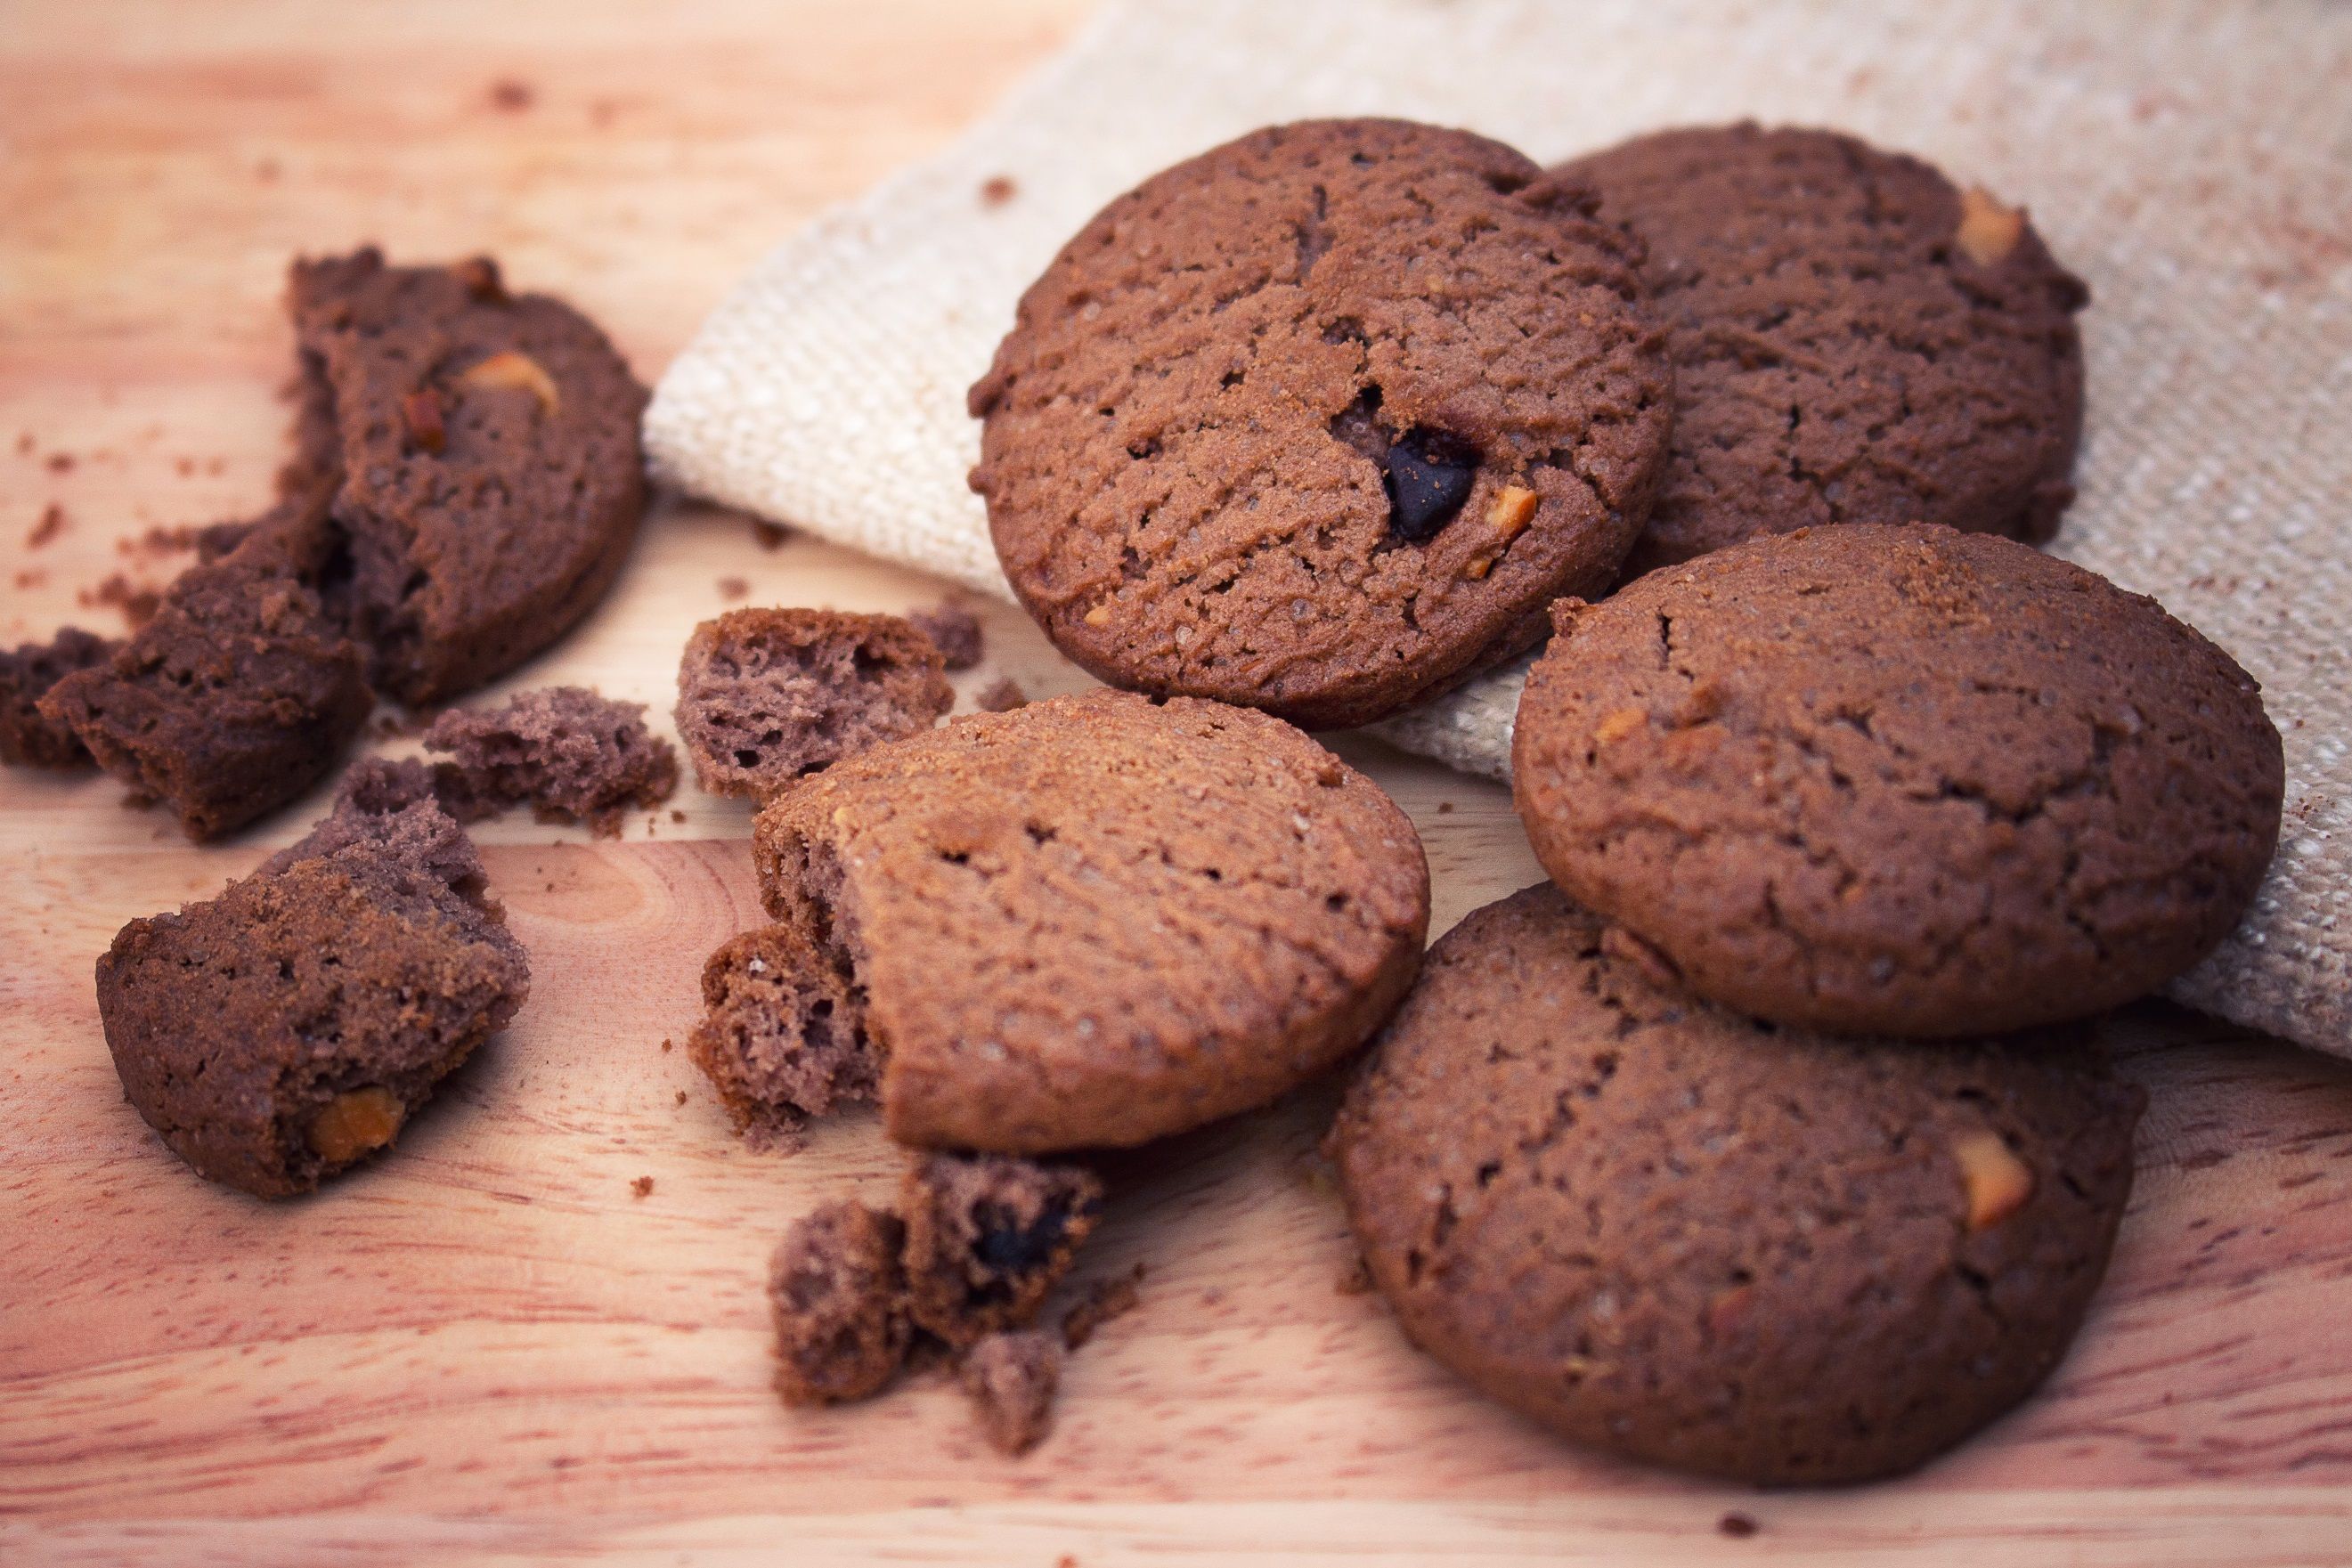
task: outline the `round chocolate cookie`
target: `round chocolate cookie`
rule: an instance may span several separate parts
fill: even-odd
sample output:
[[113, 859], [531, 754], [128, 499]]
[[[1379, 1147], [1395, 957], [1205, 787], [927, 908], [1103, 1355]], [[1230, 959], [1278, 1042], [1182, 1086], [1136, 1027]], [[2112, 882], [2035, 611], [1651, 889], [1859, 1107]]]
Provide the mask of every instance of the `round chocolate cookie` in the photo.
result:
[[2062, 1358], [2105, 1270], [2131, 1183], [2131, 1139], [2144, 1096], [2106, 1076], [2095, 1057], [2061, 1043], [1937, 1045], [1843, 1040], [1748, 1022], [1676, 988], [1638, 946], [1542, 885], [1476, 911], [1442, 940], [1343, 1105], [1330, 1145], [1370, 1272], [1414, 1343], [1475, 1385], [1575, 1441], [1642, 1460], [1761, 1483], [1826, 1483], [1899, 1472], [1944, 1450], [2022, 1400]]
[[2088, 299], [2083, 285], [2056, 264], [2022, 214], [1976, 190], [1959, 191], [1930, 165], [1828, 131], [1738, 125], [1653, 133], [1555, 170], [1600, 192], [1602, 217], [1628, 224], [1649, 246], [1644, 273], [1669, 332], [1677, 390], [1670, 459], [1648, 527], [1626, 567], [1629, 576], [1765, 533], [1830, 523], [1926, 521], [2038, 541], [2049, 538], [2074, 493], [2068, 480], [2082, 423], [2083, 363], [2074, 316]]
[[2284, 787], [2283, 750], [2250, 675], [2156, 603], [2012, 540], [1937, 528], [1853, 525], [1766, 537], [1641, 579], [1599, 604], [1565, 603], [1519, 704], [1514, 747], [1515, 796], [1539, 860], [1568, 894], [1654, 943], [1700, 994], [1760, 1017], [1827, 1029], [1931, 1037], [1998, 1031], [2088, 1014], [2152, 991], [2197, 961], [2231, 930], [2252, 901], [2278, 838]]
[[1536, 640], [1549, 599], [1606, 587], [1643, 521], [1663, 459], [1673, 395], [1663, 335], [1641, 301], [1636, 243], [1590, 215], [1590, 194], [1479, 136], [1369, 119], [1265, 129], [1163, 172], [1099, 213], [1034, 284], [969, 406], [986, 424], [972, 486], [986, 497], [996, 553], [1022, 601], [1062, 652], [1111, 684], [1254, 706], [1312, 728], [1378, 719]]
[[1425, 859], [1410, 821], [1370, 782], [1278, 719], [1215, 704], [1098, 691], [951, 723], [848, 758], [778, 796], [759, 816], [753, 847], [765, 904], [791, 938], [769, 945], [763, 962], [825, 966], [849, 984], [782, 983], [790, 997], [829, 997], [821, 1031], [829, 1053], [848, 1035], [877, 1058], [887, 1131], [907, 1145], [1011, 1154], [1139, 1144], [1267, 1102], [1358, 1048], [1409, 987], [1425, 937], [1429, 889]]

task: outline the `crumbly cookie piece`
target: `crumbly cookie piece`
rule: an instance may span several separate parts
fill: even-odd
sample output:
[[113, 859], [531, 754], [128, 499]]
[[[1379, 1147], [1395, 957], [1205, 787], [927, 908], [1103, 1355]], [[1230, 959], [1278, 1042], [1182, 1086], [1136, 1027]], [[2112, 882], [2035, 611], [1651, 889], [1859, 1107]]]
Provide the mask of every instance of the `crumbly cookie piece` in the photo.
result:
[[895, 1215], [851, 1200], [825, 1205], [800, 1219], [787, 1234], [771, 1260], [769, 1297], [776, 1335], [775, 1388], [788, 1405], [828, 1403], [866, 1397], [886, 1385], [906, 1359], [912, 1335], [901, 1255], [906, 1228]]
[[2104, 1271], [2130, 1188], [2132, 1134], [2145, 1097], [2109, 1078], [2096, 1059], [2055, 1042], [1919, 1045], [1774, 1030], [1711, 1007], [1675, 986], [1638, 946], [1543, 885], [1475, 912], [1437, 944], [1418, 986], [1352, 1087], [1330, 1138], [1354, 1228], [1374, 1279], [1413, 1343], [1486, 1392], [1579, 1443], [1685, 1470], [1770, 1484], [1846, 1482], [1903, 1471], [1948, 1448], [2026, 1397], [2063, 1356]]
[[1035, 1330], [989, 1333], [971, 1347], [960, 1369], [960, 1379], [971, 1402], [982, 1430], [991, 1446], [1011, 1458], [1030, 1452], [1048, 1435], [1064, 1359], [1064, 1348], [1056, 1337]]
[[701, 977], [706, 1016], [688, 1040], [688, 1055], [712, 1081], [738, 1129], [770, 1137], [795, 1133], [808, 1117], [824, 1114], [839, 1103], [870, 1101], [877, 1089], [879, 1065], [870, 1042], [856, 1023], [859, 1009], [851, 981], [802, 936], [785, 926], [771, 926], [739, 935], [712, 954]]
[[999, 677], [979, 691], [974, 696], [974, 706], [977, 711], [992, 713], [1006, 713], [1025, 706], [1029, 700], [1020, 685], [1010, 677]]
[[202, 841], [231, 831], [310, 789], [340, 758], [373, 706], [360, 653], [312, 590], [332, 548], [316, 496], [290, 498], [220, 560], [190, 568], [170, 586], [158, 614], [104, 661], [58, 680], [37, 704], [44, 719], [72, 731], [103, 768], [173, 810], [190, 837]]
[[757, 820], [754, 857], [769, 913], [851, 983], [854, 1024], [881, 1063], [880, 1098], [890, 1135], [916, 1146], [1026, 1154], [1141, 1143], [1267, 1102], [1357, 1049], [1410, 985], [1427, 926], [1428, 871], [1412, 824], [1374, 785], [1297, 730], [1267, 716], [1211, 703], [1098, 691], [974, 716], [863, 753], [775, 798]]
[[616, 833], [625, 810], [648, 808], [670, 798], [677, 775], [676, 752], [667, 740], [651, 735], [644, 720], [645, 706], [604, 698], [584, 687], [559, 686], [523, 692], [496, 709], [450, 710], [439, 716], [424, 737], [425, 748], [452, 757], [454, 791], [484, 809], [528, 802], [542, 821], [583, 821], [606, 837]]
[[1518, 707], [1514, 752], [1516, 799], [1539, 860], [1570, 895], [1652, 943], [1700, 994], [1760, 1017], [1835, 1030], [1933, 1037], [1996, 1031], [2089, 1014], [2151, 992], [2200, 959], [2236, 924], [2253, 896], [2277, 841], [2284, 789], [2283, 749], [2252, 680], [2224, 653], [2149, 601], [2009, 539], [1937, 528], [1854, 524], [1761, 538], [1643, 578], [1598, 605], [1566, 604]]
[[943, 602], [929, 608], [910, 611], [905, 619], [940, 649], [946, 671], [958, 672], [976, 667], [982, 655], [982, 631], [979, 620], [971, 611], [951, 603]]
[[78, 627], [62, 628], [47, 643], [27, 643], [0, 653], [0, 760], [14, 765], [67, 768], [90, 763], [90, 753], [69, 726], [45, 716], [37, 706], [39, 699], [68, 674], [105, 664], [121, 645], [117, 640], [102, 638]]
[[1366, 724], [1535, 642], [1551, 598], [1605, 589], [1647, 516], [1668, 437], [1673, 382], [1662, 330], [1644, 305], [1635, 241], [1591, 215], [1590, 194], [1484, 137], [1398, 121], [1352, 119], [1264, 129], [1160, 172], [1096, 215], [1032, 287], [969, 407], [985, 424], [972, 486], [986, 498], [995, 549], [1014, 591], [1059, 650], [1108, 683], [1257, 706], [1311, 728]]
[[573, 308], [545, 295], [509, 295], [488, 257], [447, 267], [390, 267], [372, 246], [342, 257], [297, 263], [289, 289], [309, 405], [335, 431], [341, 478], [332, 499], [333, 519], [349, 547], [349, 576], [338, 590], [352, 632], [370, 648], [374, 684], [412, 706], [453, 695], [496, 677], [561, 637], [603, 597], [630, 549], [645, 504], [638, 423], [646, 394], [602, 332]]
[[935, 1155], [918, 1159], [905, 1177], [901, 1204], [906, 1225], [905, 1266], [910, 1315], [917, 1325], [952, 1347], [966, 1349], [989, 1334], [1029, 1325], [1098, 1220], [1104, 1191], [1100, 1179], [1082, 1166], [994, 1156]]
[[422, 801], [380, 815], [346, 803], [306, 840], [215, 898], [125, 926], [97, 967], [97, 996], [106, 1037], [128, 1099], [183, 1159], [206, 1177], [264, 1197], [299, 1194], [390, 1144], [439, 1082], [513, 1015], [528, 989], [528, 962], [487, 894], [479, 861], [460, 828], [435, 805]]
[[814, 610], [751, 608], [731, 612], [697, 626], [680, 663], [676, 724], [704, 790], [763, 798], [866, 747], [929, 728], [953, 705], [939, 649], [906, 621], [897, 617]]
[[1625, 569], [1629, 577], [1764, 533], [1832, 523], [1927, 521], [2039, 542], [2052, 536], [2074, 492], [2068, 480], [2082, 426], [2084, 363], [2074, 319], [2088, 291], [2055, 262], [2024, 214], [1979, 190], [1960, 191], [1932, 166], [1831, 131], [1743, 124], [1655, 132], [1567, 163], [1553, 172], [1600, 192], [1601, 218], [1627, 224], [1648, 243], [1645, 274], [1673, 348], [1675, 413], [1668, 465], [1648, 526]]

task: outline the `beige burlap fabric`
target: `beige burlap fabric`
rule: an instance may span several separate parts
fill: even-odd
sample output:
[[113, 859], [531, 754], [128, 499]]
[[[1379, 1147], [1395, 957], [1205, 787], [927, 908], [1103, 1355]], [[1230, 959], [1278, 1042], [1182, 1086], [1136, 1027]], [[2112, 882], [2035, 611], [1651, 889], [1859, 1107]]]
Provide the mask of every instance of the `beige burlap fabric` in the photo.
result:
[[[1549, 161], [1659, 126], [1741, 118], [1833, 125], [1921, 155], [2027, 205], [2059, 256], [2088, 280], [2089, 433], [2059, 551], [2168, 602], [2256, 674], [2287, 746], [2289, 809], [2279, 859], [2252, 916], [2217, 956], [2176, 988], [2183, 1000], [2319, 1048], [2352, 1055], [2352, 7], [2323, 1], [1886, 5], [1865, 0], [1733, 5], [1679, 0], [1195, 0], [1111, 5], [1055, 65], [956, 146], [790, 239], [727, 299], [662, 380], [646, 422], [657, 469], [670, 483], [1003, 595], [980, 505], [963, 485], [978, 437], [961, 405], [1030, 278], [1093, 210], [1155, 169], [1259, 124], [1307, 116], [1378, 111], [1468, 126]], [[1399, 743], [1494, 777], [1504, 773], [1517, 676], [1505, 673], [1385, 727]]]

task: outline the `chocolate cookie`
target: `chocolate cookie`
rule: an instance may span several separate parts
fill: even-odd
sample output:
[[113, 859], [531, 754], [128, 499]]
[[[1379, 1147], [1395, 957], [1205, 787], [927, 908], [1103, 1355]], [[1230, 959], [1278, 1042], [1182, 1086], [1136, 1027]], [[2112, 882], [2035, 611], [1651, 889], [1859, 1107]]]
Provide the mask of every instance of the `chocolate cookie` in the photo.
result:
[[192, 567], [172, 583], [156, 615], [106, 660], [61, 678], [38, 701], [47, 722], [73, 733], [106, 770], [172, 808], [191, 837], [203, 840], [231, 831], [308, 789], [333, 766], [366, 718], [373, 701], [362, 678], [362, 657], [313, 589], [333, 548], [315, 497], [290, 499], [218, 560]]
[[776, 1389], [786, 1404], [800, 1405], [860, 1399], [883, 1388], [905, 1362], [912, 1338], [903, 1261], [905, 1226], [896, 1215], [852, 1201], [827, 1204], [803, 1217], [788, 1232], [771, 1260], [769, 1299], [776, 1336]]
[[1653, 943], [1701, 994], [1760, 1017], [1833, 1030], [1938, 1037], [2001, 1030], [2092, 1013], [2151, 991], [2196, 962], [2235, 925], [2260, 883], [2280, 831], [2283, 750], [2251, 676], [2156, 603], [2009, 539], [1939, 528], [1855, 525], [1763, 538], [1641, 579], [1598, 605], [1565, 604], [1519, 706], [1513, 756], [1517, 806], [1543, 866], [1569, 894]]
[[348, 256], [297, 264], [289, 291], [310, 402], [337, 429], [341, 479], [332, 515], [349, 547], [349, 578], [341, 587], [352, 629], [373, 651], [375, 685], [412, 706], [453, 695], [497, 676], [562, 636], [602, 597], [628, 553], [645, 504], [638, 423], [646, 395], [601, 331], [571, 307], [543, 295], [509, 295], [487, 257], [450, 267], [392, 267], [371, 247]]
[[902, 1207], [906, 1224], [905, 1263], [910, 1317], [918, 1326], [954, 1348], [968, 1348], [986, 1334], [1028, 1326], [1097, 1222], [1105, 1190], [1099, 1178], [1081, 1166], [993, 1156], [935, 1155], [918, 1159], [903, 1179]]
[[1590, 194], [1483, 137], [1402, 122], [1358, 119], [1265, 129], [1165, 171], [1109, 205], [1070, 242], [1021, 301], [1016, 324], [968, 401], [986, 426], [972, 486], [986, 497], [995, 549], [1013, 589], [1058, 649], [1111, 684], [1255, 706], [1312, 728], [1376, 720], [1536, 640], [1551, 598], [1605, 589], [1646, 517], [1664, 456], [1673, 393], [1663, 333], [1643, 303], [1635, 243], [1591, 215]]
[[1843, 1040], [1753, 1023], [1705, 1004], [1664, 978], [1643, 950], [1545, 885], [1474, 913], [1433, 948], [1423, 977], [1351, 1090], [1330, 1137], [1349, 1212], [1373, 1278], [1415, 1343], [1488, 1393], [1579, 1443], [1684, 1469], [1764, 1483], [1834, 1482], [1901, 1472], [1944, 1450], [2023, 1399], [2060, 1360], [2104, 1271], [2131, 1184], [2131, 1138], [2144, 1096], [2107, 1077], [2095, 1058], [2056, 1043], [1938, 1045]]
[[0, 651], [0, 760], [14, 765], [68, 768], [89, 763], [91, 756], [69, 725], [44, 716], [37, 706], [39, 699], [68, 674], [107, 663], [121, 644], [72, 626], [60, 630], [47, 643], [20, 645], [12, 652]]
[[772, 925], [740, 935], [717, 949], [707, 961], [700, 984], [707, 1014], [688, 1040], [688, 1057], [709, 1077], [738, 1129], [772, 1138], [795, 1134], [809, 1117], [824, 1115], [837, 1104], [871, 1101], [878, 1087], [878, 1063], [856, 1023], [858, 1003], [849, 980], [826, 963], [811, 963], [804, 940], [788, 927]]
[[675, 722], [705, 791], [762, 798], [860, 749], [929, 727], [953, 705], [940, 649], [910, 622], [898, 617], [803, 609], [743, 609], [698, 624], [688, 642], [679, 667]]
[[457, 816], [487, 815], [505, 805], [530, 803], [541, 820], [585, 822], [603, 837], [617, 834], [625, 810], [647, 808], [669, 798], [677, 784], [677, 755], [667, 741], [652, 736], [644, 720], [645, 706], [604, 698], [584, 687], [557, 686], [520, 693], [497, 709], [449, 710], [437, 717], [424, 737], [427, 750], [450, 754], [452, 761], [442, 768], [444, 794], [467, 802]]
[[1600, 192], [1601, 217], [1629, 224], [1649, 246], [1644, 273], [1670, 336], [1675, 380], [1675, 414], [1668, 465], [1647, 528], [1626, 567], [1628, 577], [1765, 533], [1832, 523], [1925, 521], [2037, 541], [2050, 538], [2074, 493], [2068, 481], [2082, 424], [2083, 362], [2074, 318], [2088, 292], [2055, 262], [2023, 214], [1978, 190], [1959, 191], [1931, 166], [1832, 132], [1740, 125], [1652, 133], [1554, 171]]
[[847, 983], [830, 1021], [877, 1058], [887, 1130], [903, 1144], [1021, 1154], [1140, 1143], [1265, 1103], [1355, 1050], [1410, 984], [1427, 925], [1427, 868], [1411, 822], [1371, 783], [1280, 720], [1211, 703], [1097, 692], [962, 719], [845, 760], [776, 798], [757, 819], [754, 852], [767, 909], [792, 936], [776, 955], [812, 972], [800, 993], [825, 995], [824, 969]]
[[456, 823], [427, 801], [376, 815], [347, 801], [307, 840], [212, 900], [126, 925], [97, 967], [97, 996], [105, 1035], [128, 1099], [183, 1159], [206, 1177], [265, 1197], [298, 1194], [389, 1144], [440, 1081], [514, 1014], [528, 986], [527, 960], [486, 893], [479, 860]]

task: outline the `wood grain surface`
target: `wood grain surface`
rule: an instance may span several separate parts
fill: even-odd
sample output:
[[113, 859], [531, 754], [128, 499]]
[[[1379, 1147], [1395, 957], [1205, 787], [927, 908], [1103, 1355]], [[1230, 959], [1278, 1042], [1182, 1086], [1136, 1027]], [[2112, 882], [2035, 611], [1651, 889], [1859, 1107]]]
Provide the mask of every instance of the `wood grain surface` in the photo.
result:
[[[1821, 1494], [1705, 1487], [1577, 1454], [1465, 1392], [1404, 1346], [1375, 1297], [1343, 1292], [1349, 1249], [1317, 1138], [1328, 1090], [1120, 1161], [1112, 1211], [1086, 1276], [1148, 1265], [1140, 1305], [1072, 1359], [1055, 1437], [1020, 1463], [988, 1451], [944, 1381], [835, 1412], [787, 1412], [768, 1392], [761, 1266], [785, 1222], [823, 1197], [892, 1179], [897, 1163], [869, 1118], [829, 1125], [793, 1156], [748, 1151], [682, 1056], [702, 956], [754, 915], [745, 807], [693, 792], [605, 843], [510, 816], [478, 835], [535, 970], [530, 1003], [378, 1164], [310, 1200], [269, 1207], [195, 1180], [123, 1104], [95, 1018], [90, 964], [123, 921], [215, 892], [317, 815], [316, 800], [203, 852], [103, 779], [6, 773], [0, 797], [0, 1564], [870, 1561], [1103, 1564], [1201, 1555], [1244, 1561], [2299, 1563], [2352, 1561], [2352, 1069], [2156, 1007], [2122, 1020], [2127, 1071], [2151, 1090], [2139, 1184], [2109, 1285], [2046, 1394], [1957, 1454], [1899, 1483]], [[119, 620], [79, 601], [111, 574], [158, 583], [177, 562], [118, 548], [147, 528], [250, 512], [279, 456], [289, 343], [275, 301], [288, 257], [378, 238], [401, 258], [494, 250], [517, 283], [562, 292], [603, 320], [649, 381], [747, 264], [793, 225], [950, 138], [1081, 22], [1078, 1], [651, 4], [0, 1], [0, 639]], [[686, 632], [728, 600], [892, 609], [938, 599], [938, 585], [807, 542], [761, 549], [743, 517], [665, 502], [618, 591], [583, 630], [509, 685], [577, 681], [666, 708]], [[1420, 823], [1436, 877], [1436, 928], [1538, 875], [1503, 791], [1366, 744], [1341, 744]], [[989, 665], [1043, 693], [1081, 684], [1013, 612], [988, 610]]]

